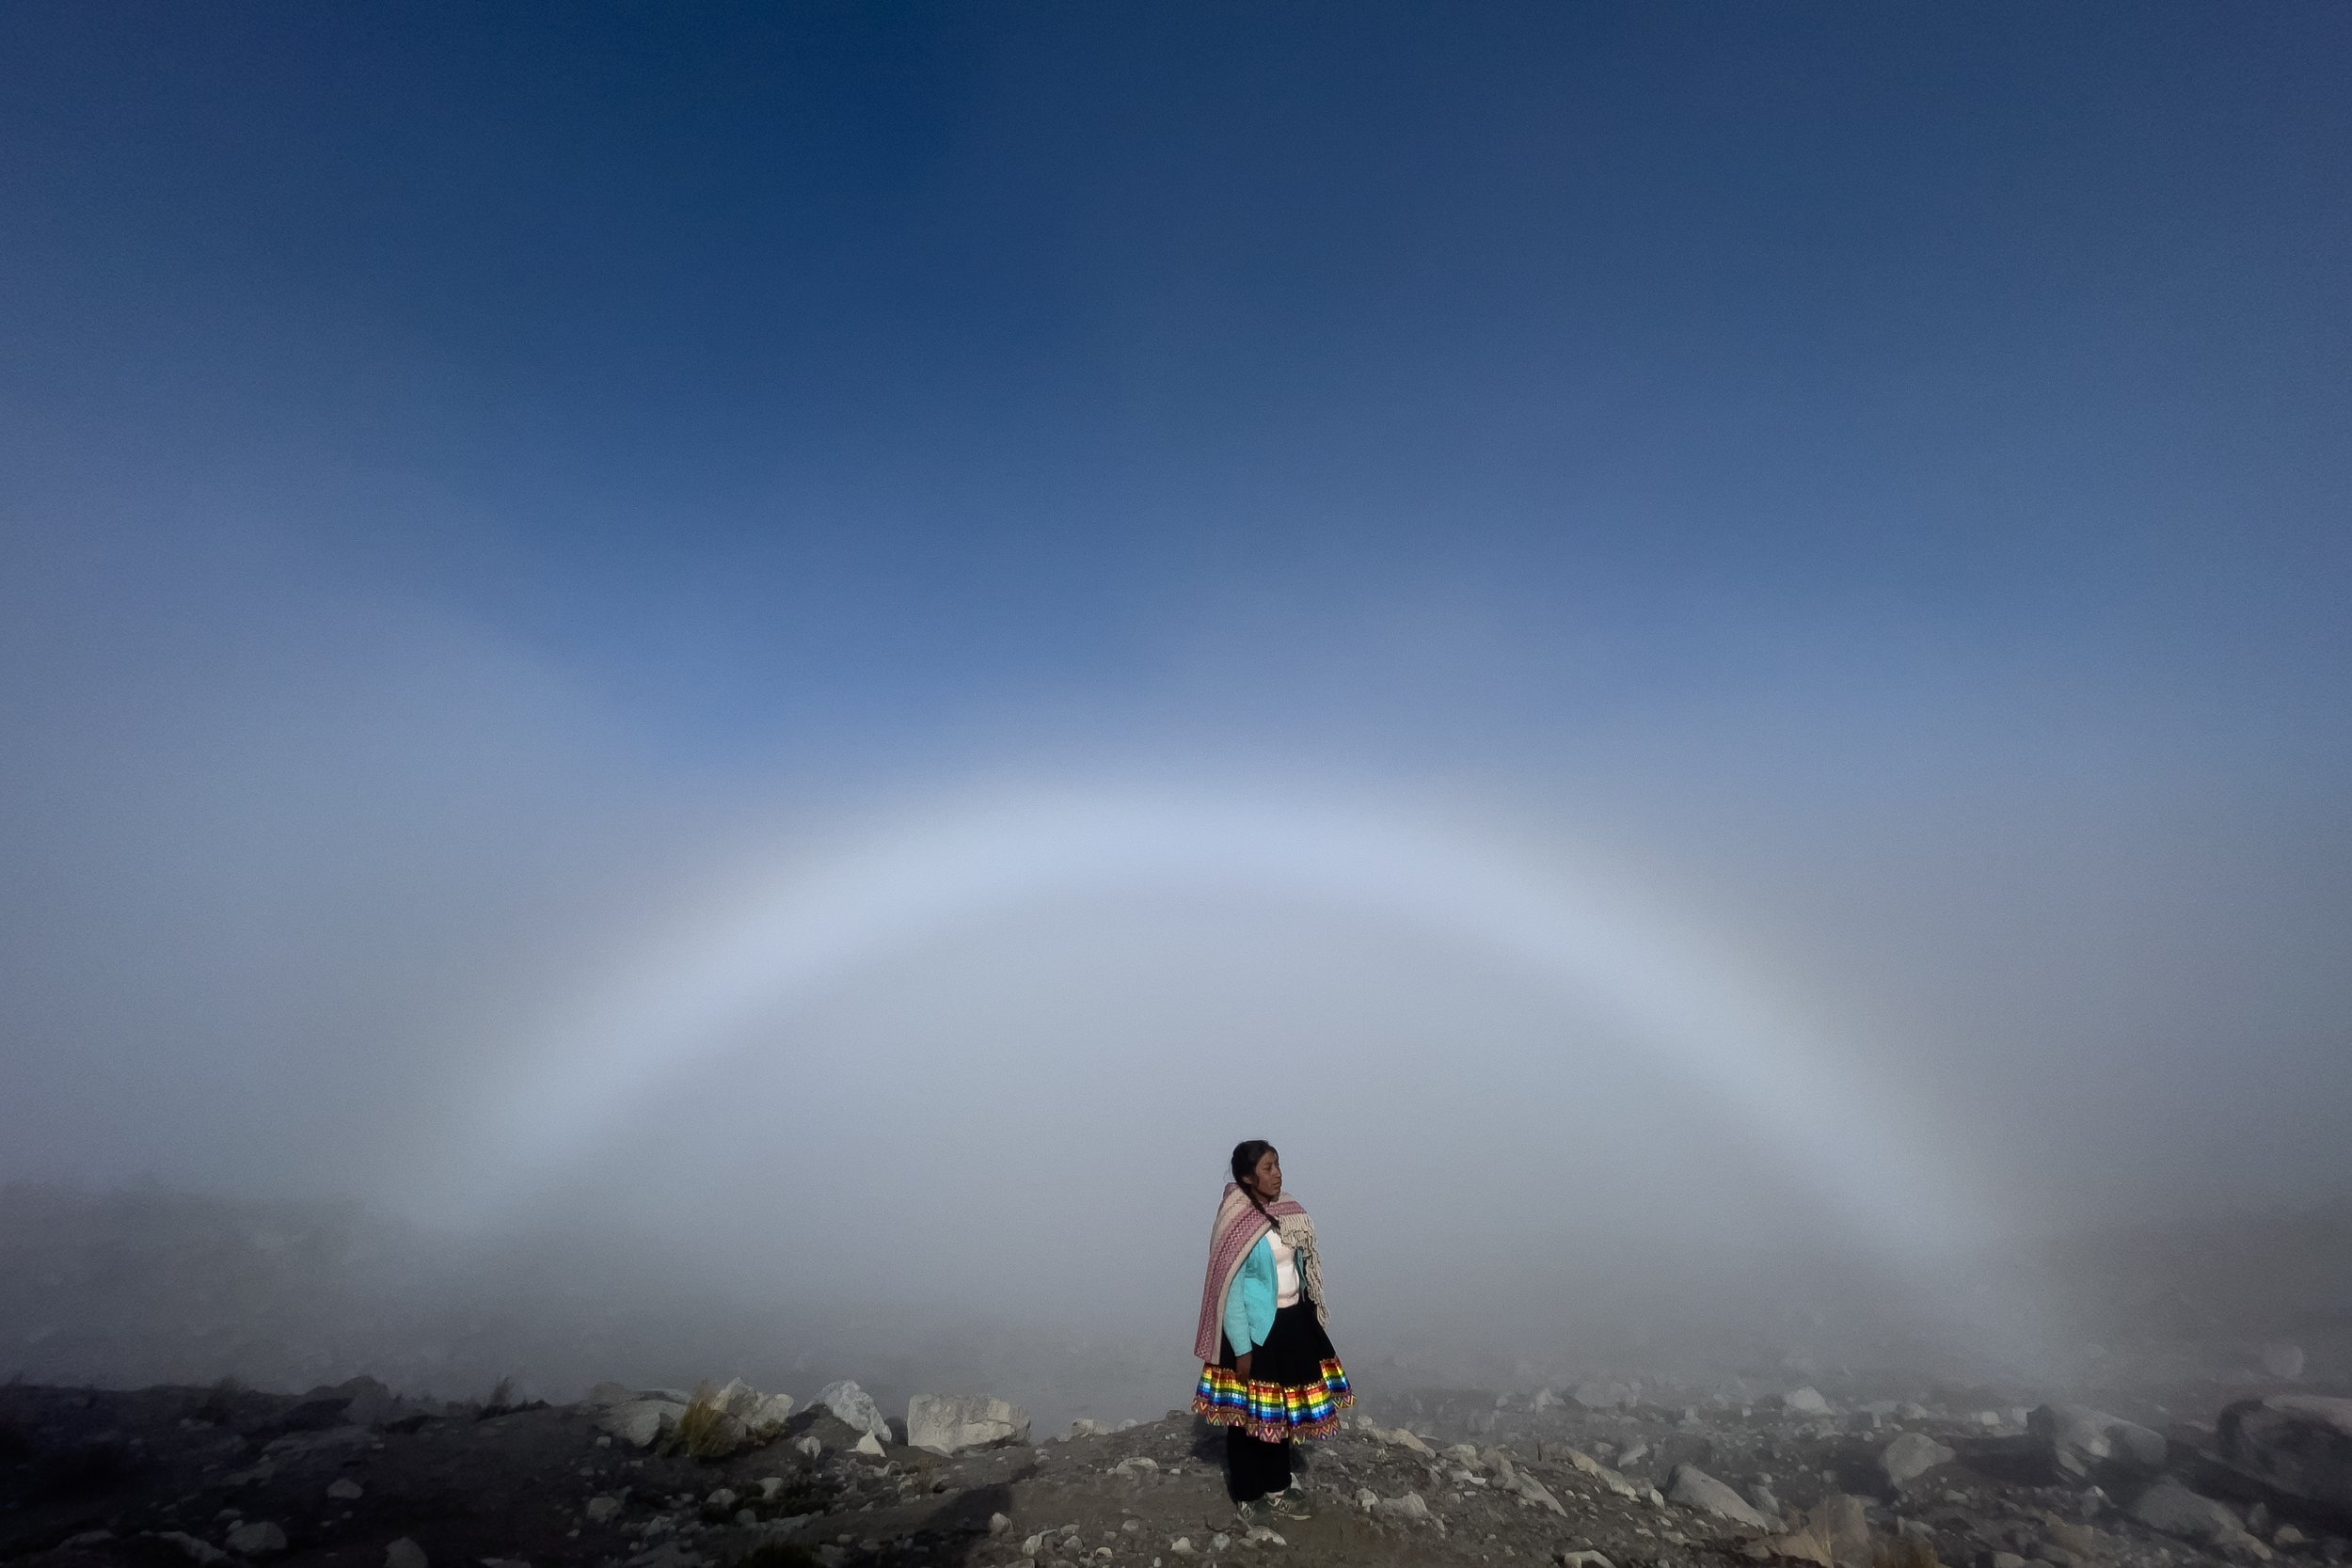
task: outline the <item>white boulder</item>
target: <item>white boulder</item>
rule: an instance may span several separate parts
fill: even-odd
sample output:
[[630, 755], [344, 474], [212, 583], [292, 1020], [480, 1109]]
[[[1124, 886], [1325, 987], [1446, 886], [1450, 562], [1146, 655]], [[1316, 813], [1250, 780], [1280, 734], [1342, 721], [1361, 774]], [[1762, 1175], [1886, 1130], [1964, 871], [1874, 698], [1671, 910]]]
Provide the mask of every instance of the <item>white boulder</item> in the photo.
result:
[[1693, 1465], [1683, 1464], [1676, 1465], [1670, 1476], [1665, 1495], [1670, 1501], [1757, 1529], [1769, 1528], [1766, 1520], [1733, 1488]]
[[945, 1455], [1000, 1443], [1025, 1443], [1029, 1440], [1031, 1423], [1027, 1413], [1005, 1400], [984, 1396], [917, 1394], [910, 1402], [907, 1418], [907, 1439], [910, 1445]]
[[816, 1405], [831, 1412], [852, 1429], [874, 1435], [878, 1440], [888, 1440], [890, 1433], [886, 1420], [873, 1400], [854, 1381], [841, 1380], [827, 1386], [817, 1395]]
[[1922, 1433], [1906, 1432], [1896, 1437], [1879, 1455], [1877, 1464], [1891, 1484], [1900, 1487], [1938, 1466], [1950, 1463], [1957, 1457], [1954, 1449]]

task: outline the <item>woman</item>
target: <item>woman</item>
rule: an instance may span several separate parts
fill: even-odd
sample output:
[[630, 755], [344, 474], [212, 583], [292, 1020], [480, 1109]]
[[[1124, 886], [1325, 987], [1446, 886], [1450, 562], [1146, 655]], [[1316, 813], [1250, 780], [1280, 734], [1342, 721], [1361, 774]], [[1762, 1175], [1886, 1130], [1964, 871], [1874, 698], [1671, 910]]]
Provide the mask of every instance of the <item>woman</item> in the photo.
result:
[[1327, 1317], [1314, 1228], [1302, 1205], [1284, 1195], [1279, 1153], [1264, 1140], [1238, 1144], [1232, 1154], [1231, 1174], [1214, 1226], [1196, 1349], [1203, 1363], [1193, 1409], [1214, 1424], [1227, 1425], [1230, 1493], [1246, 1518], [1267, 1511], [1301, 1518], [1310, 1512], [1292, 1486], [1292, 1441], [1332, 1436], [1339, 1429], [1339, 1411], [1355, 1402], [1347, 1377], [1327, 1336]]

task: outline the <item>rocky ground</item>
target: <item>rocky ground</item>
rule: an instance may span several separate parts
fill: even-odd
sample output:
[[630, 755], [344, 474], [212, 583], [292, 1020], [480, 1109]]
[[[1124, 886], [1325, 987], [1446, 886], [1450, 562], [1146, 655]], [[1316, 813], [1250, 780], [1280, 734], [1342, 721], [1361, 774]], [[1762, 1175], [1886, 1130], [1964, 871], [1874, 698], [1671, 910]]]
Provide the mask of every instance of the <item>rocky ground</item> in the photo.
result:
[[303, 1396], [172, 1386], [127, 1392], [24, 1386], [0, 1388], [0, 1561], [55, 1568], [313, 1563], [372, 1568], [513, 1568], [578, 1562], [602, 1568], [790, 1568], [790, 1564], [1087, 1564], [1565, 1562], [1571, 1568], [1650, 1568], [1775, 1562], [1851, 1568], [2186, 1568], [2200, 1562], [2345, 1561], [2352, 1506], [2352, 1402], [2304, 1397], [2234, 1408], [2217, 1430], [2181, 1425], [2165, 1433], [2078, 1406], [1979, 1407], [1969, 1400], [1831, 1402], [1804, 1386], [1740, 1404], [1604, 1381], [1560, 1394], [1425, 1390], [1351, 1416], [1343, 1435], [1307, 1450], [1299, 1483], [1311, 1517], [1240, 1521], [1222, 1488], [1222, 1435], [1184, 1415], [1032, 1445], [1019, 1411], [993, 1400], [914, 1402], [908, 1424], [886, 1421], [853, 1384], [834, 1385], [809, 1410], [739, 1386], [688, 1394], [602, 1386], [588, 1402], [560, 1406], [409, 1402], [361, 1378]]

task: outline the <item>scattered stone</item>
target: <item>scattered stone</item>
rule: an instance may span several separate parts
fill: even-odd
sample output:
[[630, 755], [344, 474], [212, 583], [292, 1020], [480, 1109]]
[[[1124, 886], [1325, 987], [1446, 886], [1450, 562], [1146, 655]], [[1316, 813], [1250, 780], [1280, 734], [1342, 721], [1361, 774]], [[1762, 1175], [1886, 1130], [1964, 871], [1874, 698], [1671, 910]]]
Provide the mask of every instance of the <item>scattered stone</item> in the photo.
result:
[[1639, 1394], [1638, 1385], [1620, 1380], [1590, 1380], [1578, 1385], [1569, 1392], [1568, 1399], [1577, 1405], [1589, 1410], [1613, 1410], [1635, 1403]]
[[1694, 1465], [1684, 1463], [1676, 1466], [1670, 1476], [1665, 1495], [1670, 1501], [1757, 1529], [1769, 1528], [1768, 1524], [1735, 1490]]
[[990, 1515], [987, 1526], [988, 1531], [992, 1536], [1003, 1535], [1010, 1527], [1011, 1521], [1009, 1516], [1001, 1513], [993, 1513]]
[[183, 1531], [167, 1531], [158, 1533], [156, 1538], [171, 1544], [202, 1568], [210, 1568], [229, 1561], [229, 1554], [207, 1542]]
[[665, 1431], [675, 1427], [687, 1411], [688, 1402], [674, 1402], [664, 1398], [636, 1398], [609, 1406], [600, 1421], [603, 1430], [612, 1435], [639, 1449], [650, 1449]]
[[1606, 1555], [1597, 1550], [1565, 1550], [1560, 1553], [1558, 1560], [1563, 1568], [1614, 1568], [1613, 1564]]
[[1552, 1493], [1533, 1476], [1523, 1472], [1506, 1473], [1504, 1480], [1519, 1496], [1555, 1514], [1565, 1516], [1567, 1511]]
[[723, 1511], [733, 1510], [739, 1500], [739, 1494], [730, 1488], [722, 1487], [712, 1491], [705, 1499], [706, 1505]]
[[2026, 1422], [2028, 1432], [2040, 1445], [2053, 1468], [2076, 1480], [2101, 1477], [2115, 1479], [2153, 1476], [2164, 1468], [2169, 1449], [2167, 1440], [2158, 1433], [2090, 1407], [2068, 1404], [2044, 1404], [2029, 1412]]
[[429, 1568], [428, 1558], [421, 1546], [411, 1538], [402, 1537], [389, 1543], [386, 1550], [383, 1568]]
[[1957, 1455], [1954, 1449], [1919, 1433], [1903, 1433], [1887, 1445], [1878, 1457], [1878, 1465], [1891, 1485], [1900, 1488], [1931, 1470], [1954, 1461]]
[[853, 1447], [853, 1451], [865, 1456], [878, 1458], [884, 1457], [884, 1450], [881, 1443], [873, 1433], [867, 1432], [861, 1435]]
[[1832, 1414], [1832, 1408], [1828, 1401], [1812, 1386], [1802, 1386], [1780, 1396], [1780, 1406], [1789, 1413], [1802, 1416], [1827, 1416]]
[[2131, 1516], [2149, 1528], [2196, 1543], [2265, 1559], [2269, 1549], [2246, 1531], [2237, 1515], [2225, 1504], [2194, 1492], [2169, 1476], [2148, 1488], [2127, 1510]]
[[609, 1521], [620, 1513], [623, 1505], [620, 1498], [608, 1495], [599, 1495], [590, 1498], [585, 1506], [585, 1516], [592, 1523], [601, 1524]]
[[225, 1539], [225, 1544], [230, 1552], [249, 1558], [281, 1552], [287, 1549], [288, 1540], [282, 1528], [276, 1523], [267, 1521], [253, 1521], [239, 1525], [230, 1530]]
[[813, 1433], [805, 1433], [793, 1446], [795, 1449], [806, 1458], [813, 1461], [818, 1458], [823, 1450], [822, 1442]]
[[1560, 1455], [1580, 1471], [1593, 1477], [1613, 1495], [1628, 1498], [1637, 1497], [1641, 1493], [1625, 1477], [1581, 1450], [1572, 1448], [1563, 1449]]
[[65, 1540], [59, 1545], [64, 1549], [79, 1549], [96, 1545], [114, 1539], [113, 1531], [103, 1528], [95, 1528], [79, 1533]]
[[330, 1482], [326, 1491], [326, 1497], [333, 1500], [348, 1501], [359, 1499], [364, 1494], [364, 1488], [358, 1482], [347, 1478], [342, 1478]]
[[1400, 1497], [1379, 1499], [1377, 1505], [1378, 1512], [1391, 1516], [1419, 1521], [1427, 1521], [1431, 1516], [1427, 1505], [1418, 1492], [1408, 1491]]
[[908, 1444], [945, 1455], [1002, 1443], [1026, 1443], [1030, 1434], [1030, 1418], [1025, 1412], [1005, 1400], [983, 1396], [917, 1395], [911, 1400], [907, 1418]]
[[2281, 1549], [2290, 1549], [2305, 1544], [2308, 1539], [2304, 1532], [2292, 1523], [2280, 1525], [2272, 1536], [2272, 1545]]

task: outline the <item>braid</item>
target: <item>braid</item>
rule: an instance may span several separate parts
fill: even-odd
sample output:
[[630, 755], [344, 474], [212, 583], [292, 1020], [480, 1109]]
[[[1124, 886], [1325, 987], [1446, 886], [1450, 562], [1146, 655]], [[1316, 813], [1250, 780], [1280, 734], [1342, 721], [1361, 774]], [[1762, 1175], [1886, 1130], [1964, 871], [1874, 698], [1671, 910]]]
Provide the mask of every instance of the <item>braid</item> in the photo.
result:
[[1264, 1154], [1274, 1151], [1273, 1145], [1263, 1140], [1248, 1140], [1235, 1146], [1231, 1158], [1231, 1169], [1234, 1181], [1269, 1225], [1279, 1229], [1279, 1224], [1256, 1191], [1253, 1180], [1256, 1165]]

